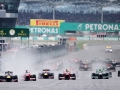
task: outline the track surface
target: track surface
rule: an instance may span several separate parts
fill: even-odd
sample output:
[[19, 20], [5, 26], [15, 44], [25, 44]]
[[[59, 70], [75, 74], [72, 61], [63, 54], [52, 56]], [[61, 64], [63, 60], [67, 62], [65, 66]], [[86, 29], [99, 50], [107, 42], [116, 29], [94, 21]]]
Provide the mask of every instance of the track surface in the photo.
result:
[[[91, 73], [96, 71], [94, 70], [101, 67], [101, 66], [99, 63], [98, 65], [94, 65], [93, 71], [78, 71], [78, 65], [74, 66], [75, 70], [79, 72], [78, 76], [76, 80], [63, 80], [61, 81], [57, 79], [58, 73], [61, 73], [58, 71], [59, 72], [54, 72], [55, 74], [55, 79], [52, 80], [48, 79], [40, 79], [34, 82], [34, 81], [29, 82], [23, 81], [20, 80], [18, 83], [13, 82], [9, 83], [5, 82], [0, 83], [0, 90], [120, 90], [120, 78], [118, 77], [117, 76], [117, 72], [113, 72], [113, 77], [109, 79], [104, 79], [100, 80], [94, 79], [96, 80], [91, 79]], [[120, 49], [119, 51], [120, 45], [118, 44], [108, 44], [111, 45], [113, 48], [113, 53], [105, 53], [105, 48], [107, 44], [92, 44], [88, 45], [88, 50], [82, 50], [78, 52], [74, 53], [72, 53], [69, 55], [53, 59], [53, 60], [49, 62], [53, 63], [56, 62], [58, 60], [68, 59], [71, 58], [86, 59], [90, 60], [94, 58], [98, 58], [103, 59], [108, 58], [115, 59], [119, 60], [120, 56]], [[35, 70], [37, 70], [42, 71], [40, 70], [38, 70], [44, 68], [43, 67], [42, 63], [41, 65], [35, 68]], [[120, 68], [117, 68], [118, 71]], [[36, 75], [38, 73], [37, 71]], [[42, 68], [41, 67], [42, 65]]]

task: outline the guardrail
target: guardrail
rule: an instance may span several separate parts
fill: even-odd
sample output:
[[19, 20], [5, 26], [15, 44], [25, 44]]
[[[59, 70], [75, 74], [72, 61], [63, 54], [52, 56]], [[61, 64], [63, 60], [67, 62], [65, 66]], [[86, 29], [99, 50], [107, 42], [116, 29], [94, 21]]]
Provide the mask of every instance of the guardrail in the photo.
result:
[[77, 37], [78, 42], [79, 41], [83, 40], [84, 41], [96, 40], [105, 41], [120, 41], [120, 38], [118, 37]]
[[[120, 41], [120, 37], [92, 37], [87, 36], [83, 37], [76, 37], [77, 42], [78, 41], [80, 40], [87, 41], [92, 40], [96, 40], [109, 41]], [[37, 38], [30, 37], [29, 41], [30, 40], [34, 40], [33, 39], [36, 41], [40, 41], [38, 40], [43, 41], [58, 41], [60, 39], [56, 37], [35, 37]], [[13, 38], [11, 39], [16, 41], [17, 40], [22, 40], [19, 38]], [[23, 40], [27, 40], [29, 39], [25, 37], [23, 38], [21, 39]]]

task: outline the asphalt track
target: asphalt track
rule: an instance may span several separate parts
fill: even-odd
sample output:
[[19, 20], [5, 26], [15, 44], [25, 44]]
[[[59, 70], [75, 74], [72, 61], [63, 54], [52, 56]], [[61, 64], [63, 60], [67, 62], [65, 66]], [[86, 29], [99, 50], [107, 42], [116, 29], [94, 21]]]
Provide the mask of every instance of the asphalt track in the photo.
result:
[[[78, 65], [73, 65], [75, 70], [79, 72], [76, 80], [63, 80], [59, 81], [57, 77], [60, 72], [65, 69], [65, 68], [60, 71], [56, 71], [54, 72], [55, 76], [55, 79], [37, 79], [37, 81], [25, 81], [19, 80], [19, 82], [13, 82], [7, 83], [9, 82], [4, 82], [0, 83], [0, 90], [120, 90], [120, 77], [117, 77], [117, 72], [113, 72], [113, 77], [109, 79], [98, 79], [100, 80], [94, 79], [96, 80], [91, 79], [91, 73], [96, 71], [94, 70], [101, 67], [101, 64], [96, 64], [94, 65], [93, 66], [93, 71], [78, 71]], [[90, 60], [94, 58], [98, 58], [103, 59], [108, 58], [115, 59], [119, 60], [120, 56], [120, 45], [114, 43], [113, 45], [112, 43], [108, 45], [111, 45], [113, 49], [113, 53], [105, 53], [105, 48], [107, 44], [93, 44], [87, 45], [88, 49], [86, 50], [82, 50], [78, 52], [72, 53], [66, 56], [61, 57], [52, 59], [53, 60], [49, 60], [48, 64], [45, 62], [44, 64], [42, 63], [38, 66], [35, 67], [36, 74], [41, 71], [41, 69], [49, 66], [49, 63], [55, 63], [59, 60], [74, 58], [81, 59], [86, 59]], [[70, 64], [65, 66], [67, 67], [72, 65], [74, 63], [72, 63]], [[117, 68], [118, 71], [120, 68]]]

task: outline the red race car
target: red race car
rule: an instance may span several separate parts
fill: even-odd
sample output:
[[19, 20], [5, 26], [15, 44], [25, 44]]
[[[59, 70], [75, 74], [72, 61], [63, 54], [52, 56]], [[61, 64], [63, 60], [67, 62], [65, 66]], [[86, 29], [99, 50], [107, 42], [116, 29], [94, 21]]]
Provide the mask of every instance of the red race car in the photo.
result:
[[30, 72], [29, 73], [27, 69], [24, 75], [24, 81], [36, 81], [36, 75], [35, 74], [31, 75]]
[[76, 80], [76, 74], [75, 73], [71, 73], [67, 68], [66, 71], [63, 72], [63, 74], [59, 74], [58, 77], [59, 80]]

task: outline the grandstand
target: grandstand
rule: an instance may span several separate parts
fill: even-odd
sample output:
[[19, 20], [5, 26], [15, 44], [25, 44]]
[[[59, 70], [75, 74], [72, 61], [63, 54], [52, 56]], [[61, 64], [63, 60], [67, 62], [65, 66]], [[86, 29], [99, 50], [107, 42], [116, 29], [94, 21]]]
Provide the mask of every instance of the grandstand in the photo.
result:
[[[65, 3], [68, 1], [69, 3], [69, 0], [63, 0], [62, 1], [60, 5], [56, 5], [55, 10], [55, 12], [53, 13], [53, 5], [52, 7], [49, 3], [53, 1], [60, 1], [62, 0], [45, 0], [45, 3], [41, 2], [39, 2], [41, 0], [38, 0], [38, 2], [34, 2], [35, 1], [30, 2], [30, 0], [26, 0], [26, 2], [22, 2], [20, 5], [19, 10], [19, 16], [17, 24], [20, 25], [29, 25], [29, 19], [33, 18], [34, 19], [60, 19], [64, 20], [68, 22], [101, 22], [101, 8], [103, 5], [103, 22], [110, 22], [119, 23], [120, 21], [119, 16], [120, 12], [120, 8], [119, 3], [120, 1], [114, 1], [110, 2], [109, 0], [86, 0], [87, 1], [83, 0], [84, 2], [83, 4], [82, 0], [77, 0], [76, 0], [76, 2], [71, 2], [68, 5], [64, 4], [62, 5], [63, 1]], [[77, 1], [80, 1], [78, 3]], [[92, 3], [88, 3], [91, 2], [92, 1]], [[53, 14], [54, 14], [54, 16], [53, 18]], [[54, 3], [56, 4], [56, 2]], [[104, 1], [104, 5], [103, 3]], [[73, 0], [70, 0], [71, 1]], [[99, 2], [100, 1], [102, 2]], [[108, 2], [109, 1], [109, 4]], [[98, 2], [100, 3], [97, 3]]]
[[[120, 0], [33, 0], [22, 0], [20, 4], [19, 10], [19, 14], [18, 18], [17, 25], [30, 25], [30, 19], [52, 19], [65, 20], [67, 22], [73, 22], [86, 23], [90, 22], [91, 23], [120, 23], [120, 4]], [[111, 32], [112, 35], [118, 35], [119, 32]], [[110, 32], [109, 33], [110, 35]]]

